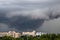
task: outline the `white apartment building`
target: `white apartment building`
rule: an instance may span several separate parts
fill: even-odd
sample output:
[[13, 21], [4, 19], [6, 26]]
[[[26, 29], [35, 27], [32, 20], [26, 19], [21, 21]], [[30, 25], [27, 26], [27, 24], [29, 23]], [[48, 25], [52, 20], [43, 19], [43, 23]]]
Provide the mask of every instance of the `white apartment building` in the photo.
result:
[[10, 36], [16, 38], [20, 37], [22, 35], [19, 33], [14, 31], [11, 31], [7, 32], [0, 32], [0, 37], [6, 36]]
[[36, 36], [40, 35], [40, 36], [44, 34], [48, 34], [44, 32], [38, 32], [37, 31]]
[[31, 31], [33, 32], [22, 32], [22, 35], [28, 35], [35, 36], [36, 35], [36, 31]]

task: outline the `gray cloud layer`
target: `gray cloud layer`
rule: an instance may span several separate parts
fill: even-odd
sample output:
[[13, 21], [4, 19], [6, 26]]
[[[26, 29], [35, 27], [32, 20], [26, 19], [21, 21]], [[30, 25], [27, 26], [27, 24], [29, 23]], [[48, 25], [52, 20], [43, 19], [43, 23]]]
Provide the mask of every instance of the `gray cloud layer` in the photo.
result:
[[[3, 29], [7, 29], [5, 30], [6, 31], [6, 30], [12, 30], [14, 28], [14, 30], [19, 30], [19, 31], [27, 31], [28, 30], [28, 31], [34, 30], [40, 28], [38, 31], [41, 30], [41, 31], [45, 31], [48, 32], [48, 31], [42, 29], [46, 29], [46, 28], [49, 29], [50, 28], [50, 26], [51, 25], [49, 21], [46, 20], [56, 19], [57, 20], [56, 18], [59, 18], [60, 17], [60, 0], [0, 0], [0, 24], [2, 24], [0, 27], [1, 28], [0, 31], [4, 31]], [[56, 24], [57, 26], [54, 28], [54, 26], [53, 26], [54, 24], [51, 27], [53, 30], [52, 31], [49, 31], [49, 32], [52, 32], [53, 31], [54, 33], [55, 31], [60, 32], [59, 30], [55, 30], [55, 29], [58, 25]], [[43, 21], [47, 21], [48, 22], [48, 27], [46, 27], [47, 23]], [[52, 20], [53, 21], [53, 24], [56, 21]], [[8, 27], [1, 26], [4, 25]], [[43, 28], [41, 29], [41, 27]], [[45, 26], [45, 28], [44, 27]], [[53, 28], [52, 27], [53, 26]], [[23, 30], [23, 29], [25, 29]], [[58, 29], [58, 28], [57, 28]], [[51, 29], [50, 29], [51, 30]]]
[[60, 21], [59, 23], [60, 19], [60, 18], [52, 20], [48, 21], [45, 21], [42, 26], [43, 27], [37, 28], [41, 31], [51, 33], [60, 33]]

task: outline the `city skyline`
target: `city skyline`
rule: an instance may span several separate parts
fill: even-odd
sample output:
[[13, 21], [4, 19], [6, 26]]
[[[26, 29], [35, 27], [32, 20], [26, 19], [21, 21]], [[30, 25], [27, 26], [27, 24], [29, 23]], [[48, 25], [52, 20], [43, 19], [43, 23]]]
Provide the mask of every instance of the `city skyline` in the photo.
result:
[[16, 38], [18, 38], [22, 36], [34, 36], [32, 37], [40, 35], [38, 36], [40, 36], [44, 34], [48, 34], [44, 32], [38, 32], [34, 30], [30, 32], [29, 31], [27, 32], [20, 32], [12, 31], [4, 32], [0, 32], [0, 37], [8, 36]]

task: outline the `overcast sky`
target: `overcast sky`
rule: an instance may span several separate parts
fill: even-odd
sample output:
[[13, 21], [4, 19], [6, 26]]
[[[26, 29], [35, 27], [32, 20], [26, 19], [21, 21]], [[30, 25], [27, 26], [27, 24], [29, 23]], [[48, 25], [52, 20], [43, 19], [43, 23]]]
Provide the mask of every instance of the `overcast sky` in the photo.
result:
[[[60, 31], [60, 20], [59, 22], [60, 18], [60, 0], [0, 0], [0, 31], [6, 31], [12, 30], [19, 31], [30, 31], [34, 30], [39, 31], [52, 33], [50, 32], [59, 33], [60, 33], [59, 29]], [[4, 29], [5, 30], [3, 30], [3, 29]]]

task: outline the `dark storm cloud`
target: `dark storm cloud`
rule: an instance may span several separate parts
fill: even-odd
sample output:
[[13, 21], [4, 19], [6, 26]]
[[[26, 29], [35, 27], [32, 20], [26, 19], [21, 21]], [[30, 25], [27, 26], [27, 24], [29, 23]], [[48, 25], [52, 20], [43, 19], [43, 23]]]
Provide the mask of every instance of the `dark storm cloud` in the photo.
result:
[[[58, 18], [59, 16], [60, 18], [60, 0], [0, 0], [0, 26], [1, 24], [0, 29], [1, 27], [0, 31], [6, 31], [2, 29], [10, 30], [14, 29], [13, 30], [25, 31], [29, 30], [28, 31], [34, 30], [42, 26], [45, 20], [49, 20]], [[8, 27], [1, 26], [4, 25]]]
[[11, 19], [10, 25], [11, 27], [15, 27], [17, 29], [21, 31], [29, 31], [34, 30], [40, 26], [40, 24], [41, 26], [44, 21], [45, 20], [40, 19], [35, 19], [37, 20], [33, 19], [33, 20], [26, 17], [23, 17], [21, 16], [16, 19], [18, 20], [14, 20], [16, 18], [12, 19], [15, 21], [12, 21]]
[[[30, 30], [28, 31], [34, 30], [40, 26], [40, 24], [41, 26], [44, 21], [45, 20], [40, 19], [33, 19], [33, 20], [28, 18], [28, 17], [19, 16], [10, 18], [9, 19], [5, 17], [2, 17], [1, 15], [0, 19], [0, 23], [2, 26], [0, 26], [1, 30], [0, 28], [0, 31], [3, 31], [14, 30], [10, 28], [16, 28], [16, 29], [21, 31], [25, 31]], [[5, 25], [6, 25], [8, 26], [3, 26]], [[5, 29], [7, 30], [2, 30]]]

